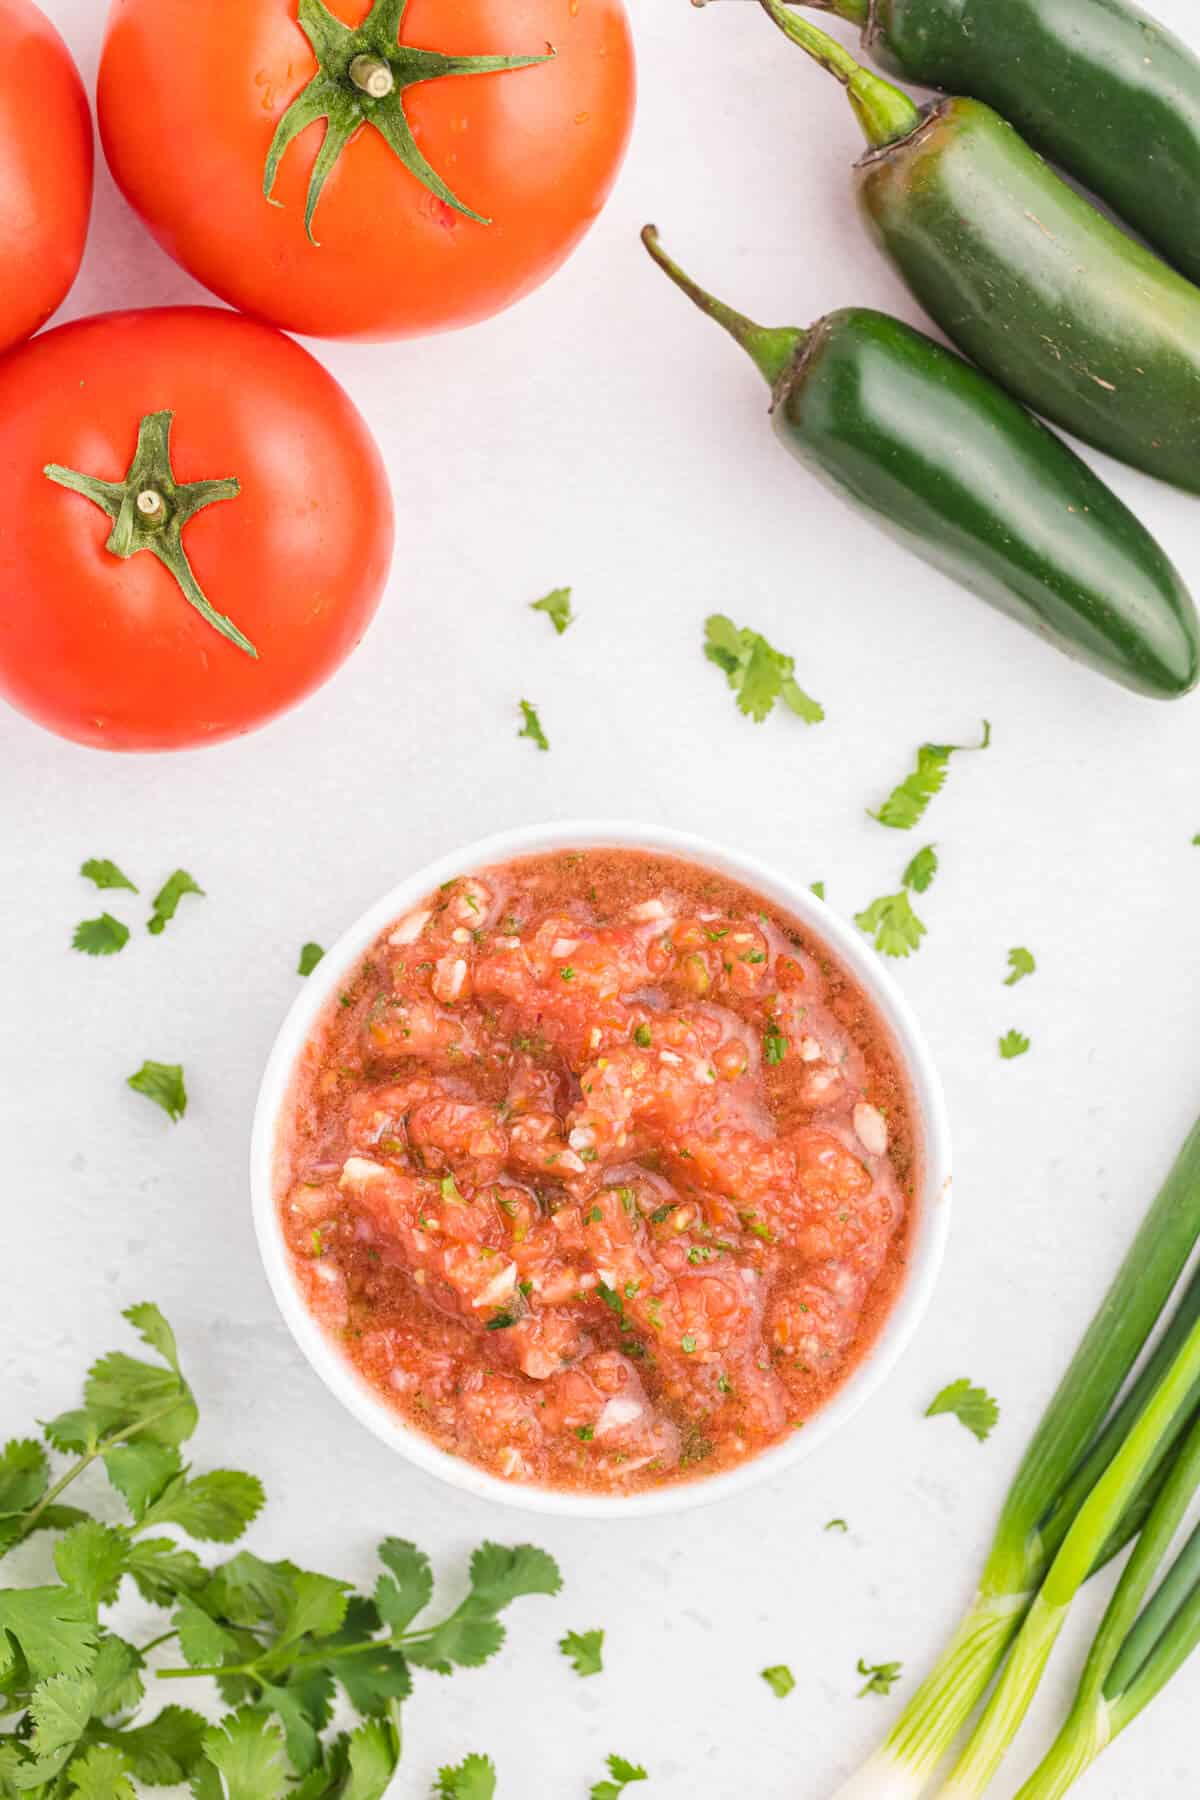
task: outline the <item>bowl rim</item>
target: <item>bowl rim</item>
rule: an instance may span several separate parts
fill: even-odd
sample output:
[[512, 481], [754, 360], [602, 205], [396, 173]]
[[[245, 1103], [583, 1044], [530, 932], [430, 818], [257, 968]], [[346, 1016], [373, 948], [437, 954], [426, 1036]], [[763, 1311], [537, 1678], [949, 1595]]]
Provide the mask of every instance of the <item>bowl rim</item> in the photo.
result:
[[[464, 1492], [526, 1512], [564, 1517], [620, 1519], [681, 1512], [729, 1498], [789, 1471], [819, 1450], [882, 1386], [909, 1345], [928, 1308], [944, 1258], [952, 1212], [951, 1141], [942, 1085], [924, 1036], [908, 1001], [872, 949], [811, 889], [758, 858], [688, 831], [621, 819], [567, 819], [503, 830], [442, 855], [399, 881], [346, 928], [311, 974], [283, 1020], [265, 1065], [254, 1114], [250, 1152], [251, 1208], [258, 1247], [272, 1295], [298, 1347], [324, 1384], [358, 1422], [415, 1466]], [[890, 1032], [911, 1092], [921, 1156], [917, 1220], [903, 1282], [875, 1340], [842, 1386], [798, 1433], [728, 1471], [629, 1495], [601, 1495], [510, 1483], [448, 1452], [412, 1428], [380, 1398], [326, 1334], [306, 1304], [292, 1270], [274, 1193], [277, 1133], [300, 1057], [322, 1012], [350, 969], [384, 929], [449, 879], [528, 854], [599, 848], [657, 851], [707, 865], [771, 898], [825, 939], [862, 987]]]

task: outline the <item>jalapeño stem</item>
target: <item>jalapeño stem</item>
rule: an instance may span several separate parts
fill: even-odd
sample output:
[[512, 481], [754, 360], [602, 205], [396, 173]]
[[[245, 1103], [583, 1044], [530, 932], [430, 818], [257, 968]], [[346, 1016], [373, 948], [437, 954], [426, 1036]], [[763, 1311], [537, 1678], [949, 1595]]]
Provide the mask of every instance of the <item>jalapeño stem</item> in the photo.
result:
[[846, 87], [850, 103], [870, 145], [875, 148], [882, 148], [910, 135], [920, 123], [921, 113], [913, 101], [899, 89], [868, 71], [839, 43], [809, 21], [790, 12], [781, 0], [758, 0], [763, 8], [785, 34]]
[[772, 388], [790, 365], [797, 351], [806, 340], [809, 333], [794, 327], [770, 328], [759, 325], [700, 288], [662, 249], [656, 225], [647, 224], [641, 233], [642, 241], [652, 258], [678, 288], [689, 297], [698, 308], [722, 327], [745, 350]]

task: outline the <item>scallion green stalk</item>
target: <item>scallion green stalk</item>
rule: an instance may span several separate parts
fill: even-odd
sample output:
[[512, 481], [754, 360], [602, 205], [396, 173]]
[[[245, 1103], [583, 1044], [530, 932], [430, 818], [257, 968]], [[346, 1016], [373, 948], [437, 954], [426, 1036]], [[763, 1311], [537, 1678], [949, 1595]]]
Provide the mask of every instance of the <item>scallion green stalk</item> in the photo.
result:
[[1200, 1486], [1200, 1422], [1194, 1420], [1186, 1442], [1175, 1461], [1107, 1609], [1088, 1658], [1072, 1708], [1052, 1748], [1017, 1796], [1017, 1800], [1059, 1800], [1109, 1743], [1140, 1713], [1195, 1647], [1200, 1637], [1200, 1526], [1193, 1533], [1147, 1607], [1138, 1612]]
[[[1154, 1379], [1139, 1380], [1106, 1429], [1115, 1402], [1152, 1334], [1200, 1236], [1200, 1122], [1184, 1144], [1046, 1412], [1017, 1473], [1001, 1513], [978, 1594], [933, 1671], [910, 1700], [882, 1746], [839, 1791], [834, 1800], [917, 1800], [979, 1704], [1018, 1634], [1049, 1567], [1068, 1536], [1093, 1484], [1113, 1461], [1167, 1365], [1161, 1354]], [[1101, 1561], [1121, 1539], [1129, 1516], [1145, 1505], [1150, 1486], [1157, 1478], [1152, 1455], [1093, 1561]], [[1186, 1339], [1196, 1315], [1185, 1316], [1185, 1297], [1170, 1352]], [[1088, 1467], [1088, 1488], [1072, 1488], [1072, 1478], [1082, 1466]]]
[[1179, 1355], [1110, 1464], [1081, 1507], [1029, 1609], [995, 1689], [941, 1794], [943, 1800], [980, 1800], [1024, 1718], [1076, 1594], [1090, 1574], [1098, 1554], [1157, 1455], [1164, 1434], [1180, 1418], [1192, 1413], [1200, 1374], [1200, 1322], [1194, 1326]]

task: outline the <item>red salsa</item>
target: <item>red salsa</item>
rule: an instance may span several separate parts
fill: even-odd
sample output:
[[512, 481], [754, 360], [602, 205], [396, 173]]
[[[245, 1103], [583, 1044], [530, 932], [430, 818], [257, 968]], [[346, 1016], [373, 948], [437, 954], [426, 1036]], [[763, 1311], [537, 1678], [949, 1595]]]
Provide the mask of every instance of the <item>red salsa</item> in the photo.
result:
[[452, 881], [381, 935], [321, 1022], [298, 1072], [279, 1155], [279, 1213], [307, 1304], [371, 1385], [410, 1424], [447, 1450], [511, 1481], [603, 1492], [632, 1491], [730, 1468], [785, 1438], [822, 1405], [868, 1348], [901, 1283], [911, 1222], [916, 1145], [908, 1095], [890, 1038], [857, 985], [803, 925], [736, 883], [695, 864], [632, 850], [532, 856]]

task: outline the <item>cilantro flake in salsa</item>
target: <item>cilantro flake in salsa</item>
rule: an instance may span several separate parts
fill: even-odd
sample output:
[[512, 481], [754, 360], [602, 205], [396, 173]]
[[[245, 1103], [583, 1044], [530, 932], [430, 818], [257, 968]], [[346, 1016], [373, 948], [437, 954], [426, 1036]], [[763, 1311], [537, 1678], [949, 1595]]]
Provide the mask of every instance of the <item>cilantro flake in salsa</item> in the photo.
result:
[[279, 1147], [279, 1208], [297, 1279], [314, 1314], [380, 1396], [439, 1446], [511, 1481], [618, 1494], [719, 1473], [783, 1441], [837, 1389], [872, 1343], [904, 1276], [916, 1158], [909, 1100], [890, 1039], [858, 986], [800, 923], [734, 882], [694, 864], [639, 851], [602, 850], [524, 858], [450, 882], [382, 935], [328, 1006], [296, 1074]]

